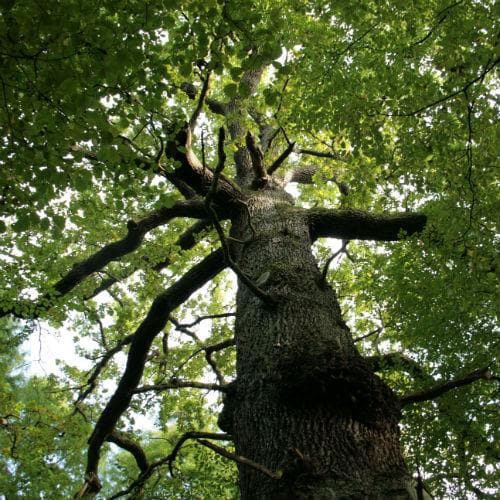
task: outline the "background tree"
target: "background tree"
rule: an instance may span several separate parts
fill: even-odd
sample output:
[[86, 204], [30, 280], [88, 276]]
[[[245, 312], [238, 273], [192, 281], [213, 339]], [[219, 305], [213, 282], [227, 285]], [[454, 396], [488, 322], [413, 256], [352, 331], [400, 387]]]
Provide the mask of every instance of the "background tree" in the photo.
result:
[[[414, 2], [409, 6], [367, 1], [355, 8], [345, 2], [188, 1], [183, 3], [103, 1], [96, 5], [68, 0], [43, 4], [27, 1], [3, 1], [0, 22], [1, 201], [2, 314], [71, 330], [82, 356], [93, 361], [90, 371], [68, 366], [55, 378], [26, 381], [44, 394], [34, 407], [23, 399], [20, 382], [11, 381], [9, 406], [23, 400], [25, 411], [2, 409], [2, 434], [6, 493], [95, 496], [104, 483], [103, 495], [235, 497], [232, 462], [237, 462], [242, 498], [423, 498], [423, 480], [436, 495], [458, 498], [494, 496], [496, 385], [492, 380], [498, 353], [495, 325], [497, 179], [494, 175], [498, 41], [493, 2]], [[71, 428], [74, 436], [49, 457], [51, 434], [36, 440], [18, 429], [41, 428], [35, 414], [41, 405], [53, 431]], [[53, 480], [41, 481], [39, 473], [59, 460], [69, 464]], [[36, 451], [41, 457], [37, 471], [25, 472], [21, 466]], [[158, 431], [141, 430], [141, 414], [156, 422]], [[80, 462], [81, 441], [90, 435], [86, 463]], [[25, 451], [12, 452], [12, 435], [20, 438]], [[399, 421], [407, 465], [400, 450]], [[339, 238], [336, 248], [321, 238]], [[77, 485], [78, 466], [85, 481]], [[238, 278], [236, 303], [233, 275]]]

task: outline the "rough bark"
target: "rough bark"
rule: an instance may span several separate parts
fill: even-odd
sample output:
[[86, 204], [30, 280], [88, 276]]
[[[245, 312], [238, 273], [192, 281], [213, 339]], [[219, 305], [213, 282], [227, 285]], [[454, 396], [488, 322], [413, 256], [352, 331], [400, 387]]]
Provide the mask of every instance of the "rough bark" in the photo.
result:
[[240, 282], [238, 291], [235, 335], [237, 354], [237, 380], [227, 390], [224, 409], [218, 422], [221, 428], [234, 436], [236, 453], [277, 473], [282, 478], [273, 479], [245, 465], [238, 465], [242, 499], [310, 499], [411, 498], [407, 490], [409, 479], [399, 445], [399, 406], [393, 393], [373, 372], [356, 350], [350, 332], [342, 319], [335, 292], [325, 284], [311, 251], [311, 220], [302, 212], [291, 208], [291, 200], [283, 191], [261, 190], [247, 201], [256, 233], [254, 238], [244, 215], [233, 223], [233, 235], [242, 240], [251, 240], [234, 251], [239, 267], [264, 290], [277, 298], [278, 307], [269, 308]]

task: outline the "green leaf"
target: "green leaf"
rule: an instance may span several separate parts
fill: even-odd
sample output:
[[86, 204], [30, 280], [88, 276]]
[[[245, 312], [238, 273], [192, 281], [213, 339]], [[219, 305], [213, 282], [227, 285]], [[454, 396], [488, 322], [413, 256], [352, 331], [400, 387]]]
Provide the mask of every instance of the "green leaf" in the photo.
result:
[[232, 83], [225, 85], [224, 89], [224, 93], [229, 97], [231, 98], [236, 96], [238, 91], [238, 87], [236, 84]]

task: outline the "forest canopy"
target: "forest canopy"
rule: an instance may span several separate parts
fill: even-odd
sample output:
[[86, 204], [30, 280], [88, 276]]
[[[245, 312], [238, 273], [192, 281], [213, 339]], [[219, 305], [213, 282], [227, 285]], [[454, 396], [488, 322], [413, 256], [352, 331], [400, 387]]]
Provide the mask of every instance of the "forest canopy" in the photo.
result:
[[[302, 266], [286, 272], [278, 261], [268, 273], [245, 261], [245, 252], [233, 249], [258, 239], [263, 226], [253, 210], [252, 199], [277, 191], [294, 207], [276, 211], [273, 219], [304, 218], [321, 281], [336, 291], [343, 319], [336, 325], [348, 335], [367, 366], [396, 394], [402, 413], [400, 424], [403, 455], [415, 484], [438, 498], [495, 498], [498, 493], [498, 321], [498, 75], [499, 49], [498, 5], [488, 0], [365, 1], [239, 0], [134, 1], [2, 0], [0, 12], [0, 498], [80, 498], [97, 493], [99, 498], [140, 495], [146, 498], [238, 498], [238, 467], [281, 481], [273, 467], [236, 454], [230, 432], [221, 432], [221, 411], [235, 380], [241, 342], [234, 333], [245, 320], [239, 288], [270, 309], [284, 303], [274, 292], [280, 274], [292, 289]], [[24, 364], [27, 340], [37, 335], [45, 353], [63, 337], [75, 346], [53, 373], [29, 374]], [[282, 347], [279, 335], [270, 350]]]

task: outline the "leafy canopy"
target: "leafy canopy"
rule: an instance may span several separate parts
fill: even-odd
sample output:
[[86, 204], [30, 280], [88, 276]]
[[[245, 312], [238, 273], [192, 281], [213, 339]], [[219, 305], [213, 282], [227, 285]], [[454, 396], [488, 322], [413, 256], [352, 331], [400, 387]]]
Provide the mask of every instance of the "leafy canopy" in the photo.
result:
[[[0, 15], [0, 239], [2, 264], [0, 307], [29, 318], [37, 299], [52, 303], [53, 285], [76, 264], [127, 233], [127, 223], [182, 198], [163, 175], [176, 165], [157, 153], [176, 124], [190, 116], [198, 102], [186, 91], [186, 83], [199, 95], [201, 73], [212, 71], [210, 99], [221, 104], [237, 99], [245, 126], [257, 132], [256, 115], [281, 131], [273, 143], [276, 158], [287, 145], [285, 135], [303, 148], [324, 152], [337, 159], [311, 157], [318, 169], [314, 184], [296, 188], [297, 204], [385, 211], [425, 211], [429, 221], [425, 235], [392, 245], [351, 243], [331, 268], [329, 279], [337, 289], [347, 319], [364, 355], [397, 351], [416, 361], [430, 377], [440, 381], [488, 364], [493, 369], [499, 352], [495, 321], [498, 262], [498, 181], [496, 174], [498, 134], [498, 12], [493, 1], [363, 1], [235, 0], [143, 1], [3, 0]], [[12, 373], [17, 326], [4, 323], [2, 334], [1, 460], [4, 471], [0, 494], [68, 498], [82, 477], [82, 452], [90, 429], [120, 375], [123, 360], [115, 355], [99, 375], [96, 388], [73, 413], [72, 403], [85, 389], [89, 373], [68, 363], [59, 374], [28, 379]], [[63, 328], [74, 337], [79, 354], [95, 363], [135, 330], [154, 298], [218, 243], [217, 235], [208, 228], [197, 236], [199, 245], [182, 251], [177, 240], [190, 224], [183, 218], [150, 231], [138, 250], [110, 263], [42, 313], [44, 328]], [[448, 393], [438, 401], [412, 407], [405, 414], [403, 430], [408, 460], [423, 472], [435, 495], [462, 499], [473, 493], [494, 491], [495, 433], [494, 386], [483, 382]], [[154, 397], [149, 393], [136, 395], [120, 427], [139, 437], [152, 460], [164, 456], [185, 430], [214, 431], [218, 398], [193, 389], [176, 389]], [[168, 325], [152, 350], [142, 383], [159, 383], [172, 379], [202, 380], [213, 375], [197, 348], [231, 338], [231, 317], [193, 326], [200, 340]], [[173, 480], [158, 475], [157, 496], [232, 498], [234, 467], [196, 444], [183, 449], [175, 464], [182, 472]], [[233, 308], [230, 275], [221, 275], [176, 311], [177, 320], [187, 322], [200, 315], [225, 313]], [[113, 447], [105, 466], [108, 487], [115, 492], [138, 475], [132, 456]], [[200, 158], [202, 134], [206, 161], [215, 166], [215, 131], [225, 121], [207, 108], [195, 135]], [[397, 391], [414, 391], [429, 384], [398, 368], [382, 373]], [[220, 372], [229, 380], [235, 367], [232, 348], [215, 354]], [[255, 93], [242, 76], [265, 65], [267, 69]], [[155, 421], [157, 431], [142, 431], [135, 422], [142, 414]], [[108, 278], [120, 282], [90, 300], [85, 300]], [[331, 255], [330, 247], [320, 242], [316, 250], [321, 264]], [[332, 176], [350, 187], [349, 196], [341, 196]], [[292, 169], [304, 159], [293, 153], [283, 169]], [[225, 144], [229, 154], [245, 139], [239, 138]], [[168, 270], [156, 270], [168, 256]]]

